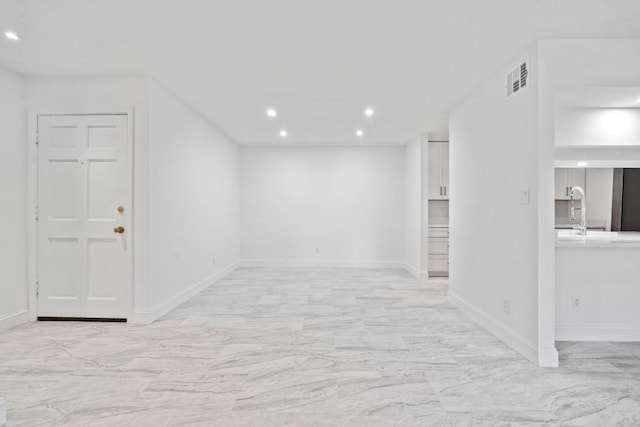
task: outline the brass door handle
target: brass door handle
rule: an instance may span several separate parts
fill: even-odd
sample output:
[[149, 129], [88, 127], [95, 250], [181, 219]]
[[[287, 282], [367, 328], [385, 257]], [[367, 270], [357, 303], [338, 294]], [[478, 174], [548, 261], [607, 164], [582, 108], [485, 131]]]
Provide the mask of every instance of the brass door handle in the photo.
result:
[[121, 234], [125, 232], [125, 228], [122, 226], [118, 226], [120, 227], [115, 227], [114, 230], [115, 233]]

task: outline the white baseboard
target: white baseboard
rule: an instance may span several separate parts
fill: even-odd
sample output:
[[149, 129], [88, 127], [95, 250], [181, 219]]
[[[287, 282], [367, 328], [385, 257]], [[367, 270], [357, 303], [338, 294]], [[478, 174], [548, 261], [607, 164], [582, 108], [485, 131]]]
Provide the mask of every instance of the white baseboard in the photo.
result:
[[28, 309], [25, 309], [0, 318], [0, 331], [6, 330], [27, 322], [28, 322], [30, 317], [30, 313]]
[[404, 269], [415, 278], [418, 279], [420, 279], [422, 275], [421, 274], [420, 269], [413, 266], [407, 263], [404, 264]]
[[448, 296], [451, 303], [462, 311], [474, 321], [484, 328], [535, 364], [539, 364], [539, 358], [537, 346], [527, 339], [492, 316], [488, 314], [476, 306], [457, 295], [453, 292], [449, 291]]
[[239, 262], [236, 262], [214, 273], [171, 297], [166, 301], [147, 310], [142, 309], [133, 311], [133, 316], [128, 322], [140, 324], [147, 324], [151, 323], [177, 307], [233, 271], [239, 266]]
[[621, 342], [640, 341], [640, 325], [618, 324], [561, 324], [556, 326], [556, 341], [617, 341]]
[[390, 268], [405, 269], [405, 264], [401, 262], [371, 261], [339, 261], [329, 260], [325, 261], [307, 260], [277, 260], [255, 259], [244, 259], [240, 261], [240, 267], [280, 267], [284, 268], [293, 267], [307, 267], [352, 268]]

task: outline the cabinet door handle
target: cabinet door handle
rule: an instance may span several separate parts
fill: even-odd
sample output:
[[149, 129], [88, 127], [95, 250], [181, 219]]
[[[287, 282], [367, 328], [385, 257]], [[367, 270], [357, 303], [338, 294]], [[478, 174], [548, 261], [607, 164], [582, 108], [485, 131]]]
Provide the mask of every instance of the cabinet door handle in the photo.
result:
[[444, 190], [444, 194], [446, 197], [447, 193], [447, 188], [445, 185]]
[[440, 191], [440, 195], [442, 196], [442, 187], [441, 186], [439, 187]]

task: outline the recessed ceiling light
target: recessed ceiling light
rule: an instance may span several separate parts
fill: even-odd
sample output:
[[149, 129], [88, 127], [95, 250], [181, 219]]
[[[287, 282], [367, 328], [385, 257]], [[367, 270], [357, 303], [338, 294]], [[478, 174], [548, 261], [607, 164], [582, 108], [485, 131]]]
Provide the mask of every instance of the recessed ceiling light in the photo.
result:
[[639, 98], [634, 102], [639, 103], [640, 103], [640, 98]]
[[588, 162], [584, 161], [580, 161], [582, 162], [578, 162], [577, 165], [579, 167], [586, 167], [588, 164]]
[[285, 130], [281, 130], [279, 133], [281, 137], [286, 137], [287, 135], [287, 131]]
[[271, 108], [266, 110], [266, 115], [269, 117], [273, 118], [277, 117], [277, 111], [275, 109], [271, 109]]
[[5, 33], [4, 31], [5, 38], [9, 39], [10, 40], [16, 41], [20, 39], [18, 35], [15, 33], [10, 31], [6, 31]]
[[367, 117], [372, 117], [374, 114], [374, 110], [370, 108], [367, 108], [364, 113]]
[[356, 132], [356, 135], [360, 137], [362, 137], [364, 133], [362, 130], [358, 129]]

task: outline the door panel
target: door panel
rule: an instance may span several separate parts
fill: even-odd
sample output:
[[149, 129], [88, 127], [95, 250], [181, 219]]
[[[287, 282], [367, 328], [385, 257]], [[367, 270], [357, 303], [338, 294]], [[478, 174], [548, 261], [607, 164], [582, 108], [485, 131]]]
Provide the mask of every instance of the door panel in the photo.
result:
[[[130, 226], [131, 204], [131, 148], [127, 142], [127, 115], [67, 115], [63, 116], [38, 116], [38, 281], [39, 285], [38, 317], [99, 317], [126, 318], [130, 312], [132, 299]], [[116, 233], [114, 229], [121, 226], [125, 228], [124, 234]], [[118, 213], [119, 205], [126, 209]]]
[[71, 237], [49, 237], [47, 243], [47, 247], [49, 250], [49, 255], [47, 259], [41, 260], [41, 264], [48, 277], [47, 283], [50, 288], [48, 293], [51, 298], [77, 299], [79, 293], [80, 273], [79, 269], [73, 269], [67, 268], [68, 260], [81, 258], [79, 239]]
[[118, 140], [121, 136], [117, 126], [113, 126], [89, 125], [87, 129], [88, 131], [88, 148], [118, 148]]
[[441, 143], [441, 162], [442, 184], [444, 188], [444, 198], [448, 200], [450, 197], [449, 174], [449, 143]]
[[444, 192], [441, 177], [442, 172], [441, 165], [441, 147], [439, 143], [430, 142], [428, 145], [428, 195], [429, 199], [436, 200], [444, 198]]
[[65, 125], [61, 124], [59, 125], [51, 125], [48, 131], [49, 133], [49, 143], [52, 148], [73, 148], [77, 147], [78, 140], [77, 139], [77, 126], [73, 124]]
[[89, 216], [90, 220], [94, 220], [98, 219], [115, 221], [117, 212], [114, 208], [117, 204], [118, 197], [117, 190], [117, 162], [113, 161], [102, 161], [90, 160], [88, 163], [88, 178]]
[[118, 246], [115, 238], [104, 239], [96, 238], [89, 239], [88, 254], [88, 272], [89, 278], [88, 282], [90, 286], [87, 297], [94, 300], [105, 299], [118, 299], [120, 296], [117, 291], [118, 289], [112, 286], [113, 283], [118, 283], [126, 281], [126, 276], [123, 276], [123, 269], [113, 269], [113, 261], [127, 261], [120, 259], [122, 252]]
[[[45, 202], [50, 208], [50, 216], [52, 220], [60, 220], [77, 221], [79, 218], [79, 211], [81, 207], [81, 202], [80, 198], [81, 194], [79, 168], [77, 159], [68, 159], [64, 160], [54, 159], [49, 159], [47, 164], [48, 172], [48, 178], [39, 190], [42, 196], [48, 198]], [[56, 190], [61, 188], [65, 188], [64, 193]]]
[[429, 199], [434, 200], [448, 200], [450, 195], [449, 182], [449, 144], [445, 142], [428, 142], [428, 189]]

